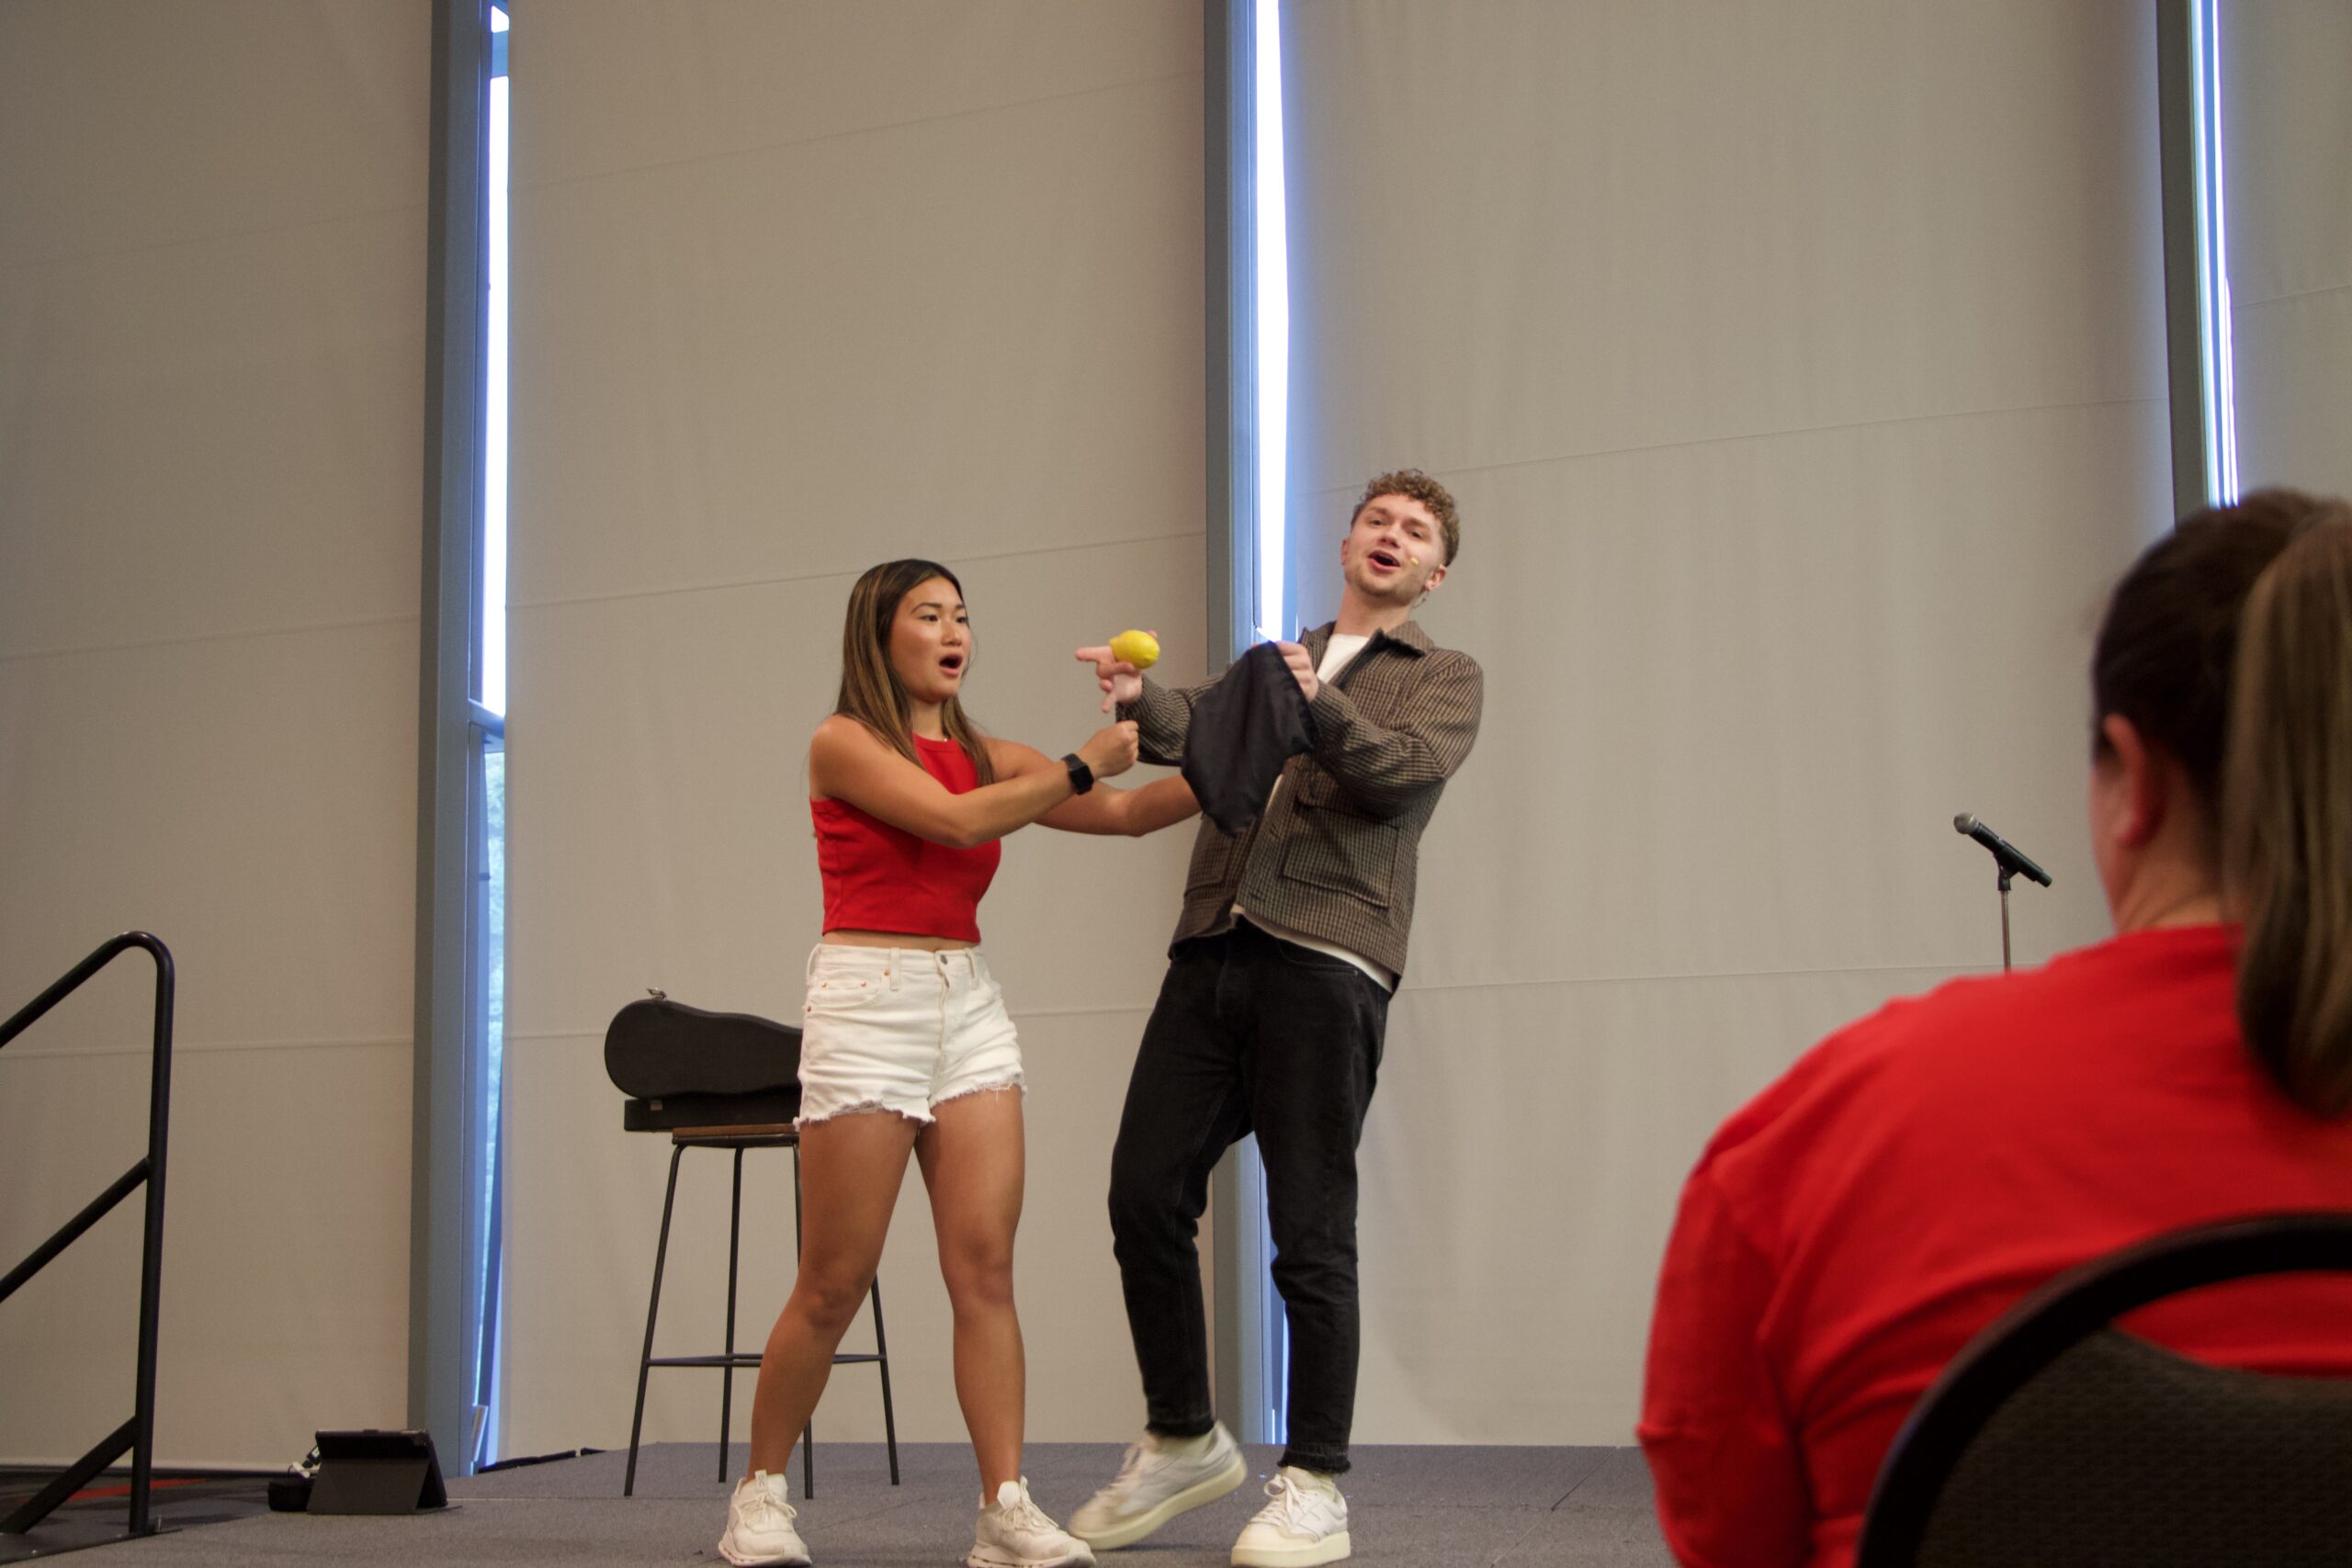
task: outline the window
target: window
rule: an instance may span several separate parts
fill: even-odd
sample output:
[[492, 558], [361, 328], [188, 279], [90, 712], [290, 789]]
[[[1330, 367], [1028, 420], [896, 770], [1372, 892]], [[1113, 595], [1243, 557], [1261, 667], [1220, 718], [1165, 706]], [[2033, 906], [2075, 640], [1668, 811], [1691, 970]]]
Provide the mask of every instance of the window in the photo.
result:
[[499, 1445], [497, 1389], [502, 1314], [503, 1080], [505, 774], [504, 762], [508, 351], [508, 16], [503, 5], [491, 7], [491, 74], [487, 98], [484, 256], [484, 421], [480, 591], [472, 636], [477, 711], [469, 818], [469, 860], [472, 890], [469, 1011], [483, 1066], [479, 1122], [482, 1136], [479, 1257], [472, 1270], [478, 1350], [474, 1379], [477, 1433], [471, 1464], [476, 1468], [495, 1458]]

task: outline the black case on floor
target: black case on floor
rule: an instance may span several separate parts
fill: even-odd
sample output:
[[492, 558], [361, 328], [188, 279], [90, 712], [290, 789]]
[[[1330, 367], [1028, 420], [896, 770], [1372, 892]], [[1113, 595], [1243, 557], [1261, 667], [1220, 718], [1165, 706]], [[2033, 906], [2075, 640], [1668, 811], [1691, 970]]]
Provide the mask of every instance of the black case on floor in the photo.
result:
[[320, 1431], [315, 1435], [321, 1463], [310, 1489], [304, 1511], [314, 1514], [401, 1514], [445, 1508], [448, 1503], [431, 1434], [418, 1430], [365, 1430]]

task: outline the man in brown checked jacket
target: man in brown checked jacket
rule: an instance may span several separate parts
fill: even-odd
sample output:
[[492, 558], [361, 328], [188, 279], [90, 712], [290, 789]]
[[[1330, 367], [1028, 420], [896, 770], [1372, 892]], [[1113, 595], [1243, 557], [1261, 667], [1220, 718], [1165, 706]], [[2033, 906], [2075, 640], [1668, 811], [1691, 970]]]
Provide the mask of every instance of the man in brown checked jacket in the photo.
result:
[[[1444, 579], [1460, 546], [1453, 498], [1433, 479], [1410, 469], [1379, 476], [1366, 487], [1341, 545], [1343, 592], [1338, 620], [1279, 647], [1306, 702], [1314, 744], [1284, 765], [1264, 813], [1238, 838], [1202, 818], [1163, 987], [1138, 1051], [1114, 1156], [1110, 1204], [1125, 1298], [1148, 1400], [1148, 1427], [1115, 1479], [1072, 1517], [1070, 1531], [1103, 1551], [1138, 1540], [1180, 1513], [1232, 1492], [1248, 1472], [1241, 1452], [1214, 1414], [1195, 1235], [1212, 1169], [1228, 1145], [1254, 1130], [1264, 1163], [1274, 1266], [1290, 1327], [1289, 1442], [1265, 1506], [1240, 1533], [1230, 1561], [1267, 1568], [1329, 1562], [1350, 1555], [1345, 1503], [1333, 1478], [1346, 1471], [1359, 1349], [1356, 1150], [1377, 1076], [1389, 998], [1406, 962], [1420, 835], [1476, 737], [1483, 673], [1469, 655], [1436, 646], [1410, 614]], [[1137, 721], [1145, 761], [1181, 762], [1194, 699], [1209, 687], [1169, 691], [1103, 649], [1081, 649], [1123, 717]]]

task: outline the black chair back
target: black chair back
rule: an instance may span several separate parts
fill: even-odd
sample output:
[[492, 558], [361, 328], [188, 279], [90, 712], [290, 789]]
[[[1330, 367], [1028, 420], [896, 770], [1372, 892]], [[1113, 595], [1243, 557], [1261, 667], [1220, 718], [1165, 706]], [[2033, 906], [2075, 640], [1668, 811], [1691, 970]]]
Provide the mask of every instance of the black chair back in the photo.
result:
[[2237, 1568], [2352, 1562], [2352, 1380], [2283, 1378], [2203, 1364], [2112, 1329], [2110, 1321], [2149, 1303], [2207, 1284], [2285, 1272], [2352, 1270], [2352, 1213], [2266, 1215], [2177, 1232], [2095, 1260], [2050, 1282], [1975, 1338], [1921, 1400], [1892, 1448], [1872, 1493], [1856, 1568], [1955, 1568], [1971, 1564], [2104, 1565], [2135, 1568], [2226, 1563]]

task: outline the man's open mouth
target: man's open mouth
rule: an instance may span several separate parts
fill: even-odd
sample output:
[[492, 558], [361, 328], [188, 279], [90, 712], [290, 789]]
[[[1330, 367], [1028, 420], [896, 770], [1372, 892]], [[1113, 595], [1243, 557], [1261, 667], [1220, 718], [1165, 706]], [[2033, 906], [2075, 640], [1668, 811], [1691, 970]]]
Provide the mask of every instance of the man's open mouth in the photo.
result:
[[1383, 571], [1391, 571], [1401, 570], [1403, 563], [1400, 558], [1387, 550], [1376, 548], [1369, 552], [1367, 558], [1372, 565]]

